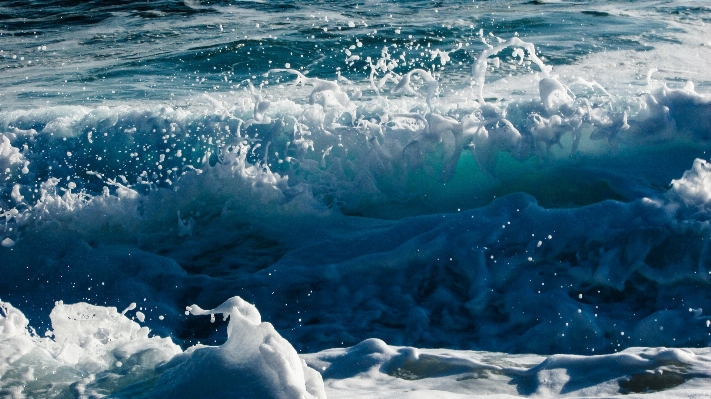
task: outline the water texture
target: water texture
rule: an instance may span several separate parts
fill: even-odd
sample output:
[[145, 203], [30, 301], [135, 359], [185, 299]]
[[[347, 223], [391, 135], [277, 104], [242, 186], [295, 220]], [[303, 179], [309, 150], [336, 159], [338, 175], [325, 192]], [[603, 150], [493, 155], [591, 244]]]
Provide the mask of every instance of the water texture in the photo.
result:
[[711, 7], [700, 1], [328, 1], [0, 1], [0, 348], [0, 397], [195, 397], [238, 372], [247, 377], [224, 384], [219, 397], [285, 397], [386, 397], [410, 389], [413, 397], [461, 397], [473, 393], [521, 396], [696, 395], [708, 388], [711, 292], [711, 163]]

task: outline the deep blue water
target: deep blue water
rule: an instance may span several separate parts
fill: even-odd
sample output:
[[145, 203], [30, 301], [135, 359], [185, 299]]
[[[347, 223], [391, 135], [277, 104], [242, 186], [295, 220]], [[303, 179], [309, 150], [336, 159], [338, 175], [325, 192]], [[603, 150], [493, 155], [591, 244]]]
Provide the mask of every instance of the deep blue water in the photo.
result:
[[[688, 308], [709, 307], [708, 214], [698, 192], [668, 190], [698, 158], [706, 159], [711, 131], [709, 40], [710, 7], [699, 1], [555, 1], [93, 1], [0, 1], [0, 188], [1, 268], [0, 297], [22, 309], [37, 328], [48, 327], [47, 312], [56, 299], [120, 306], [118, 302], [146, 298], [147, 306], [173, 316], [169, 321], [148, 320], [149, 326], [183, 344], [222, 336], [182, 317], [181, 306], [201, 300], [212, 306], [237, 293], [254, 303], [298, 349], [311, 351], [354, 344], [373, 335], [395, 344], [545, 353], [611, 352], [632, 345], [705, 346], [709, 339], [704, 323], [661, 334], [650, 322], [689, 316]], [[472, 68], [482, 51], [516, 37], [535, 46], [536, 54], [552, 70], [550, 79], [564, 85], [560, 102], [548, 108], [538, 87], [544, 74], [529, 55], [508, 48], [490, 58], [481, 104]], [[411, 94], [396, 84], [415, 69], [426, 71], [438, 85], [436, 95], [427, 100], [427, 76], [413, 72]], [[559, 339], [563, 323], [581, 313], [585, 318], [570, 339]], [[620, 325], [635, 333], [618, 340]], [[547, 238], [561, 242], [544, 251]], [[275, 283], [271, 273], [285, 275]]]

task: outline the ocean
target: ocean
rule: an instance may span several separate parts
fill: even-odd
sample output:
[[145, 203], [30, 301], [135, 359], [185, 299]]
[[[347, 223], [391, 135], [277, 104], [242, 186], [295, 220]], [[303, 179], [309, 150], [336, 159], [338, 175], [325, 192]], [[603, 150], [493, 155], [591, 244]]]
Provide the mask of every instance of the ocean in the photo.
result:
[[433, 398], [606, 397], [711, 398], [711, 112], [711, 5], [704, 1], [426, 0], [408, 1], [0, 0], [0, 398]]

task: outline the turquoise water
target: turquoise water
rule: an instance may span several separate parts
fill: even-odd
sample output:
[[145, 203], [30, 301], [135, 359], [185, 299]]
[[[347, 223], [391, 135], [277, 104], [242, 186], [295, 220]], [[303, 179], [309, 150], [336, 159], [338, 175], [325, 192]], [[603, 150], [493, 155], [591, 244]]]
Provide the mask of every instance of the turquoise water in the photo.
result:
[[[701, 356], [711, 341], [707, 312], [711, 304], [711, 182], [711, 61], [711, 7], [700, 1], [343, 1], [95, 1], [0, 1], [0, 349], [0, 396], [61, 397], [65, 395], [122, 397], [190, 396], [234, 371], [209, 355], [259, 352], [255, 347], [237, 345], [234, 333], [264, 343], [295, 365], [305, 352], [312, 374], [324, 377], [329, 397], [349, 394], [351, 376], [378, 390], [384, 378], [414, 381], [406, 390], [427, 390], [435, 375], [458, 376], [446, 389], [487, 380], [457, 374], [478, 368], [456, 356], [506, 356], [525, 369], [492, 367], [508, 390], [493, 383], [482, 391], [539, 394], [546, 385], [529, 379], [553, 372], [515, 353], [609, 355], [631, 347], [643, 366], [626, 370], [613, 354], [605, 378], [574, 373], [582, 358], [552, 357], [575, 381], [594, 392], [647, 392], [646, 383], [666, 389], [707, 375], [674, 366], [691, 363], [689, 347]], [[235, 295], [254, 305], [276, 330], [231, 327], [232, 342], [200, 352], [192, 345], [226, 343], [227, 322], [185, 315], [186, 306], [216, 307]], [[225, 385], [224, 394], [248, 383], [271, 387], [286, 371], [263, 377], [264, 365], [239, 371], [251, 377]], [[454, 357], [417, 357], [384, 344], [447, 349]], [[669, 382], [642, 376], [673, 370]], [[205, 372], [189, 377], [180, 373], [192, 364]], [[380, 369], [367, 371], [361, 356]], [[565, 382], [550, 395], [569, 392]]]
[[[515, 35], [534, 43], [551, 65], [571, 65], [599, 53], [622, 51], [629, 55], [652, 50], [658, 44], [680, 44], [674, 33], [683, 30], [677, 24], [688, 21], [698, 24], [708, 20], [708, 10], [702, 6], [677, 2], [520, 2], [516, 1], [382, 2], [189, 2], [162, 1], [152, 2], [2, 2], [3, 64], [3, 107], [7, 109], [45, 104], [94, 106], [106, 103], [151, 100], [182, 105], [199, 93], [223, 93], [239, 88], [249, 78], [257, 85], [268, 80], [261, 76], [270, 69], [289, 63], [292, 67], [322, 78], [334, 79], [338, 73], [359, 83], [368, 75], [366, 57], [379, 58], [382, 48], [388, 46], [397, 57], [404, 53], [406, 61], [395, 69], [398, 74], [417, 67], [432, 68], [441, 75], [442, 86], [449, 87], [468, 86], [473, 58], [486, 47], [477, 37], [480, 29], [506, 39]], [[463, 49], [452, 54], [451, 64], [440, 65], [439, 59], [432, 60], [430, 50], [450, 50], [462, 43]], [[345, 63], [345, 52], [352, 44], [357, 47], [350, 51], [361, 59]], [[707, 85], [708, 81], [696, 81], [697, 85]], [[673, 80], [687, 77], [669, 76]]]
[[0, 298], [21, 310], [40, 334], [50, 328], [49, 313], [57, 300], [120, 308], [137, 301], [151, 330], [183, 347], [224, 342], [226, 323], [209, 324], [182, 314], [188, 304], [212, 307], [237, 294], [254, 305], [300, 353], [351, 346], [368, 338], [384, 339], [388, 344], [525, 353], [609, 354], [632, 346], [705, 347], [711, 340], [704, 313], [710, 298], [708, 154], [711, 149], [710, 6], [694, 1], [443, 1], [373, 2], [221, 1], [97, 1], [0, 1], [0, 272]]

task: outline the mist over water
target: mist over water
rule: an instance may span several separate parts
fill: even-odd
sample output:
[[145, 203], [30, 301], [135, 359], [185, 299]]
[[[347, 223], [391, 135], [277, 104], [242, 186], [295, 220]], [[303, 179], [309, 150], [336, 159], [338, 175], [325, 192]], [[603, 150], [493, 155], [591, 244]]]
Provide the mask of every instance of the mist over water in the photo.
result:
[[[711, 261], [709, 254], [711, 115], [711, 7], [696, 1], [593, 2], [541, 1], [275, 2], [187, 1], [0, 2], [0, 346], [0, 394], [9, 397], [199, 397], [206, 387], [223, 382], [224, 398], [239, 390], [252, 397], [338, 397], [353, 394], [393, 396], [402, 389], [456, 396], [473, 392], [575, 397], [659, 392], [687, 397], [708, 388]], [[586, 361], [609, 371], [591, 375]], [[232, 372], [246, 377], [227, 383]]]

